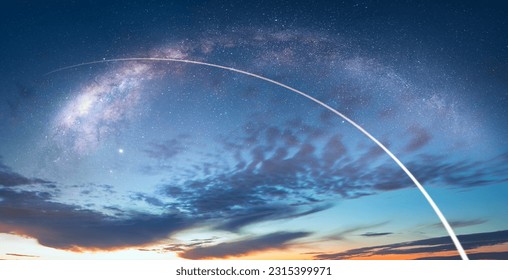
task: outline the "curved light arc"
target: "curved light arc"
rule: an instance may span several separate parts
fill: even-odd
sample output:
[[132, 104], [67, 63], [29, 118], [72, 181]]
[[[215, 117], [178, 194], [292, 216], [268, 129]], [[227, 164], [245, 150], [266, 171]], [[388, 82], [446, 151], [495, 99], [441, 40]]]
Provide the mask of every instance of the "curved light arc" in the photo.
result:
[[302, 96], [314, 102], [332, 112], [356, 128], [376, 144], [401, 168], [417, 187], [437, 215], [453, 242], [460, 256], [464, 261], [469, 259], [458, 238], [447, 220], [435, 202], [423, 186], [402, 162], [383, 144], [357, 123], [345, 115], [318, 99], [299, 90], [277, 81], [257, 74], [234, 68], [206, 62], [183, 59], [169, 58], [143, 57], [133, 57], [129, 58], [123, 58], [107, 59], [87, 62], [60, 68], [44, 74], [47, 75], [66, 70], [82, 66], [111, 62], [134, 61], [170, 62], [176, 62], [200, 65], [227, 70], [256, 78], [277, 85]]

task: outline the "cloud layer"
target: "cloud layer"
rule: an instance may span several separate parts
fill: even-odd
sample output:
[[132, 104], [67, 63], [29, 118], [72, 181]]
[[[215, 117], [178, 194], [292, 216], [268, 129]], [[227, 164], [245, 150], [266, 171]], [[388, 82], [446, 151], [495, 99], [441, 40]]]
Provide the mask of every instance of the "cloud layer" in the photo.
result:
[[252, 253], [272, 249], [283, 249], [293, 240], [307, 236], [310, 233], [302, 232], [278, 232], [251, 238], [247, 238], [242, 240], [222, 243], [210, 246], [194, 248], [183, 252], [178, 256], [188, 259], [200, 259], [223, 258], [246, 255]]
[[165, 238], [172, 233], [192, 226], [193, 220], [188, 217], [184, 218], [175, 214], [153, 215], [138, 213], [131, 213], [128, 218], [119, 218], [94, 211], [83, 209], [79, 207], [50, 201], [51, 194], [43, 192], [16, 191], [12, 189], [0, 189], [0, 232], [17, 234], [36, 238], [41, 245], [55, 248], [75, 251], [90, 250], [110, 250], [149, 244]]
[[[409, 256], [417, 254], [422, 254], [443, 253], [452, 254], [452, 256], [436, 257], [431, 258], [439, 259], [458, 258], [455, 247], [449, 235], [444, 237], [432, 238], [414, 241], [376, 246], [359, 248], [337, 253], [320, 254], [313, 256], [317, 259], [347, 259], [363, 257], [380, 258], [387, 255], [405, 255]], [[508, 231], [500, 231], [463, 235], [459, 235], [458, 237], [465, 250], [471, 250], [486, 246], [491, 246], [503, 244], [508, 242]], [[479, 259], [506, 256], [506, 252], [495, 252], [491, 253], [473, 253], [472, 256]]]

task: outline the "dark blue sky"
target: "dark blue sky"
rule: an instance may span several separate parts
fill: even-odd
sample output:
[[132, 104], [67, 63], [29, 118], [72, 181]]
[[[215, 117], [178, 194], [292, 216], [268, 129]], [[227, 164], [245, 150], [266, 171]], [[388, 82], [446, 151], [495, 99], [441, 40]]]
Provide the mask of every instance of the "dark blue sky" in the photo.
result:
[[505, 15], [506, 7], [504, 1], [489, 1], [480, 3], [475, 1], [452, 1], [442, 2], [412, 1], [255, 1], [244, 3], [233, 1], [193, 1], [189, 3], [165, 1], [106, 1], [99, 3], [92, 1], [10, 1], [15, 3], [6, 4], [0, 12], [3, 20], [0, 29], [3, 38], [2, 75], [9, 79], [2, 81], [2, 87], [14, 91], [13, 84], [35, 84], [40, 77], [40, 73], [67, 64], [72, 64], [104, 57], [117, 57], [127, 53], [142, 53], [150, 50], [153, 45], [179, 40], [192, 39], [209, 30], [226, 31], [244, 27], [286, 29], [304, 29], [342, 36], [355, 43], [355, 50], [358, 54], [380, 59], [411, 76], [417, 76], [430, 69], [419, 69], [418, 64], [432, 65], [439, 74], [434, 77], [442, 82], [455, 83], [472, 92], [473, 100], [501, 119], [507, 115], [502, 112], [507, 103], [507, 78], [508, 42]]

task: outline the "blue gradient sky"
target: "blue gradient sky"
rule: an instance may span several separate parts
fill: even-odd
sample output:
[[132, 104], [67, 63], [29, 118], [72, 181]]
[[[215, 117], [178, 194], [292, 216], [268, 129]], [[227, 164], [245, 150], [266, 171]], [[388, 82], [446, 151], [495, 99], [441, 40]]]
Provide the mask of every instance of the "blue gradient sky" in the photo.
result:
[[280, 87], [252, 77], [210, 67], [173, 62], [123, 61], [80, 66], [48, 74], [55, 69], [84, 62], [129, 57], [177, 58], [214, 63], [266, 76], [312, 95], [359, 123], [401, 159], [432, 195], [473, 258], [506, 258], [508, 215], [507, 83], [508, 33], [503, 4], [491, 2], [485, 5], [454, 2], [448, 4], [392, 2], [302, 3], [262, 1], [241, 5], [225, 1], [211, 1], [204, 3], [113, 1], [107, 3], [50, 1], [43, 3], [18, 2], [1, 11], [2, 48], [0, 78], [0, 258], [207, 258], [318, 259], [351, 258], [400, 259], [456, 257], [456, 253], [439, 220], [416, 187], [388, 156], [355, 128], [309, 100]]

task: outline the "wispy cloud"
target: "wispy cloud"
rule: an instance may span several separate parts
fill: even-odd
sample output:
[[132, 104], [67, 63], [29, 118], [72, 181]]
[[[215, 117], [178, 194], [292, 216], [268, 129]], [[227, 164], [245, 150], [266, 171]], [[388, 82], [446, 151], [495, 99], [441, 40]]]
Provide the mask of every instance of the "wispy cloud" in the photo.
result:
[[[369, 257], [373, 259], [386, 255], [400, 255], [401, 259], [405, 255], [410, 256], [414, 254], [423, 254], [442, 253], [455, 254], [456, 250], [449, 236], [413, 241], [376, 246], [359, 248], [337, 253], [318, 254], [314, 256], [317, 259], [346, 259], [362, 257]], [[490, 246], [502, 244], [508, 242], [508, 230], [503, 231], [489, 232], [464, 235], [458, 236], [465, 250], [469, 250], [476, 249], [485, 246]], [[507, 255], [504, 251], [501, 255]]]
[[[466, 227], [483, 224], [487, 222], [489, 220], [485, 219], [472, 219], [468, 220], [450, 220], [449, 223], [453, 228], [457, 228]], [[437, 223], [432, 225], [432, 226], [437, 228], [441, 228], [444, 226], [440, 223]]]
[[408, 133], [412, 135], [410, 142], [405, 146], [404, 151], [408, 153], [412, 153], [422, 148], [428, 144], [432, 140], [432, 136], [431, 133], [422, 127], [420, 126], [414, 125], [408, 128]]
[[[218, 217], [224, 220], [217, 228], [236, 231], [247, 225], [262, 221], [288, 218], [299, 213], [309, 214], [325, 210], [330, 204], [339, 199], [353, 199], [382, 192], [391, 191], [412, 187], [412, 182], [393, 164], [380, 164], [372, 160], [380, 157], [380, 151], [369, 146], [351, 151], [340, 135], [326, 133], [325, 129], [320, 127], [312, 127], [298, 118], [285, 123], [284, 128], [259, 122], [246, 122], [239, 137], [230, 137], [222, 141], [224, 149], [216, 158], [210, 158], [208, 164], [219, 162], [224, 158], [230, 159], [228, 165], [207, 176], [203, 176], [206, 166], [197, 164], [193, 175], [189, 174], [187, 178], [174, 183], [168, 182], [161, 186], [162, 192], [175, 201], [172, 206], [183, 212], [212, 219]], [[459, 188], [478, 187], [508, 181], [508, 173], [504, 173], [508, 162], [508, 155], [503, 155], [484, 161], [454, 161], [441, 156], [421, 154], [407, 164], [415, 175], [425, 184]]]
[[[468, 253], [468, 258], [471, 260], [508, 260], [508, 252], [485, 252], [481, 253]], [[450, 256], [442, 256], [428, 257], [418, 258], [415, 260], [459, 260], [461, 259], [459, 255], [454, 255]]]
[[179, 135], [178, 137], [171, 139], [165, 141], [160, 143], [151, 143], [144, 151], [148, 157], [162, 161], [166, 161], [171, 159], [177, 155], [185, 151], [187, 145], [184, 141], [190, 137], [187, 135]]
[[393, 232], [367, 232], [365, 233], [360, 235], [360, 236], [367, 237], [373, 237], [384, 236], [393, 234]]
[[223, 258], [247, 255], [251, 253], [263, 251], [271, 249], [283, 249], [290, 245], [291, 241], [310, 235], [306, 232], [279, 232], [230, 242], [225, 242], [210, 246], [193, 248], [194, 249], [187, 250], [179, 254], [180, 257], [191, 259], [200, 259]]
[[13, 171], [7, 166], [3, 164], [1, 156], [0, 158], [0, 186], [9, 187], [21, 186], [25, 185], [38, 184], [49, 184], [52, 182], [38, 178], [28, 178], [20, 174]]
[[[355, 226], [340, 230], [340, 231], [329, 234], [319, 239], [327, 241], [331, 240], [344, 240], [348, 238], [352, 235], [354, 234], [358, 234], [359, 231], [362, 231], [377, 228], [382, 226], [388, 224], [388, 222], [381, 222], [379, 223]], [[365, 234], [361, 234], [361, 236], [375, 236], [376, 233], [367, 233]], [[390, 233], [386, 233], [388, 234], [392, 234]], [[387, 235], [383, 234], [381, 235]]]
[[28, 258], [38, 258], [41, 256], [31, 255], [24, 254], [12, 253], [7, 253], [4, 255], [17, 257]]

